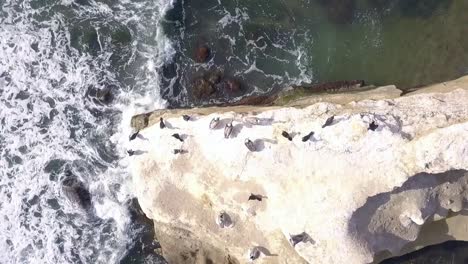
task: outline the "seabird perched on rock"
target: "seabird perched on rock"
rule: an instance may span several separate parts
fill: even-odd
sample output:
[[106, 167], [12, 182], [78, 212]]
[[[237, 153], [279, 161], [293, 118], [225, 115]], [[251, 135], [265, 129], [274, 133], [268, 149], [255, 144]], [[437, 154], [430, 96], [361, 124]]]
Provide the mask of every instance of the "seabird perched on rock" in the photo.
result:
[[311, 132], [305, 136], [303, 137], [302, 138], [302, 142], [304, 142], [308, 141], [314, 134], [313, 130], [312, 132]]
[[163, 129], [166, 127], [166, 126], [162, 117], [160, 119], [160, 128]]
[[130, 141], [134, 140], [138, 135], [139, 134], [139, 130], [137, 130], [137, 131], [130, 135], [129, 140]]
[[127, 150], [127, 152], [129, 156], [133, 156], [135, 152], [136, 151], [131, 150]]
[[323, 126], [322, 124], [322, 128], [324, 128], [331, 125], [332, 124], [334, 120], [334, 116], [332, 116], [328, 118], [324, 124]]
[[223, 211], [224, 212], [219, 213], [219, 215], [217, 217], [216, 221], [219, 226], [219, 227], [223, 228], [227, 227], [231, 227], [232, 226], [232, 222], [231, 218], [227, 213]]
[[261, 256], [261, 252], [258, 247], [254, 247], [249, 250], [249, 260], [253, 261], [257, 259]]
[[184, 142], [184, 141], [178, 133], [174, 133], [176, 134], [172, 134], [172, 138], [173, 137], [177, 139], [182, 142]]
[[182, 118], [183, 116], [183, 120], [188, 121], [190, 120], [190, 116], [188, 115], [183, 115]]
[[259, 119], [255, 117], [246, 117], [245, 116], [244, 121], [251, 125], [258, 125], [259, 123]]
[[290, 237], [289, 241], [294, 248], [298, 243], [304, 242], [305, 243], [311, 240], [310, 236], [307, 233], [303, 232], [297, 235], [290, 235]]
[[378, 126], [375, 121], [373, 121], [369, 124], [368, 129], [369, 130], [375, 131], [378, 127]]
[[246, 138], [244, 144], [245, 142], [245, 145], [249, 150], [253, 152], [257, 150], [256, 149], [255, 145], [250, 139]]
[[184, 154], [188, 152], [187, 150], [179, 149], [174, 149], [173, 152], [175, 154]]
[[226, 139], [229, 138], [233, 130], [232, 120], [231, 122], [226, 124], [225, 127], [224, 132], [224, 136]]
[[262, 201], [262, 199], [265, 198], [261, 195], [256, 195], [252, 193], [251, 193], [248, 199], [249, 201], [252, 200]]
[[292, 141], [293, 138], [292, 137], [288, 132], [284, 131], [283, 130], [281, 135], [286, 138], [290, 141]]
[[218, 126], [220, 122], [220, 118], [218, 117], [213, 118], [210, 122], [209, 127], [210, 129], [214, 129]]

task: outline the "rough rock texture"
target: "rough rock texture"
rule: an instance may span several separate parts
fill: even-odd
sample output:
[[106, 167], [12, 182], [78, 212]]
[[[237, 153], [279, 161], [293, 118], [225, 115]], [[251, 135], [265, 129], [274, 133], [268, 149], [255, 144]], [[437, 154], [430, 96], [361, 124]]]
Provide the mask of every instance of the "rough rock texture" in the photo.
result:
[[[132, 156], [131, 166], [136, 194], [143, 210], [155, 223], [156, 232], [166, 258], [172, 263], [247, 263], [247, 250], [259, 245], [264, 253], [257, 263], [368, 263], [410, 251], [423, 246], [451, 239], [468, 239], [468, 233], [463, 215], [468, 197], [468, 82], [465, 78], [446, 85], [434, 93], [420, 93], [392, 99], [350, 101], [342, 98], [342, 104], [321, 102], [299, 107], [245, 107], [198, 109], [186, 111], [162, 111], [146, 115], [149, 126], [140, 132], [143, 137], [131, 142], [131, 149], [146, 151], [139, 155]], [[297, 244], [294, 249], [288, 242], [289, 235], [305, 232], [312, 238], [311, 242]], [[216, 216], [224, 210], [234, 221], [233, 227], [221, 229], [216, 223]], [[224, 139], [224, 125], [233, 120], [234, 129], [230, 138]], [[167, 128], [161, 129], [151, 121], [159, 116], [164, 116]], [[251, 153], [243, 143], [249, 137], [255, 144], [257, 151]], [[210, 130], [209, 124], [213, 117], [221, 117], [221, 123], [216, 129]], [[247, 200], [251, 193], [267, 196], [261, 201]], [[324, 122], [332, 115], [336, 117], [331, 125], [322, 129]], [[183, 121], [181, 113], [191, 113], [193, 121]], [[300, 139], [311, 131], [316, 132], [306, 143]], [[177, 132], [185, 139], [182, 143], [170, 136]], [[294, 138], [290, 141], [281, 135], [284, 130]], [[174, 149], [188, 150], [186, 154], [173, 154]], [[372, 122], [379, 126], [374, 130], [368, 129]]]

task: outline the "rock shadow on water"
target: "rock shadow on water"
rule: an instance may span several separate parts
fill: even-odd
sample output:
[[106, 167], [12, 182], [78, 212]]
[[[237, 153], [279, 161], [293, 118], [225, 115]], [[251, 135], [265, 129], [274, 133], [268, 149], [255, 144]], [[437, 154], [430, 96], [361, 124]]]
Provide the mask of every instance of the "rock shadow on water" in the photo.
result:
[[429, 246], [419, 250], [406, 254], [402, 256], [392, 258], [379, 262], [382, 264], [433, 264], [448, 263], [452, 264], [461, 263], [468, 263], [468, 242], [464, 241], [448, 241], [443, 243]]
[[132, 236], [132, 243], [127, 253], [120, 261], [121, 264], [133, 264], [146, 263], [163, 264], [167, 263], [162, 256], [155, 253], [155, 251], [161, 248], [160, 244], [156, 241], [153, 221], [147, 217], [142, 210], [136, 198], [135, 198], [128, 201], [128, 210], [130, 214], [130, 219], [132, 223], [130, 226], [130, 233]]
[[[370, 231], [371, 223], [376, 215], [382, 210], [390, 209], [386, 205], [391, 201], [392, 197], [405, 192], [413, 190], [430, 189], [441, 185], [445, 183], [454, 183], [466, 176], [468, 172], [464, 170], [455, 170], [437, 174], [420, 173], [411, 177], [400, 187], [396, 187], [393, 191], [379, 194], [368, 198], [365, 204], [354, 212], [348, 224], [348, 232], [361, 242], [366, 243], [372, 243], [368, 245], [372, 250], [375, 245], [407, 245], [402, 248], [410, 248], [418, 246], [418, 240], [414, 241], [407, 240], [392, 233], [394, 231], [402, 231], [401, 228], [407, 229], [411, 227], [403, 227], [399, 221], [398, 216], [393, 217], [387, 220], [398, 223], [398, 228], [386, 231], [386, 228], [391, 228], [391, 224], [385, 222], [385, 226], [373, 226], [378, 229], [375, 233]], [[444, 215], [440, 212], [441, 208], [426, 207], [421, 209], [421, 215], [425, 220], [425, 216], [430, 216], [436, 214]], [[393, 253], [384, 250], [376, 253], [375, 260], [381, 260], [390, 257]], [[441, 236], [445, 236], [445, 240], [454, 240], [451, 236], [447, 235], [449, 228], [445, 228], [442, 232]], [[423, 224], [418, 237], [424, 232], [424, 226], [435, 222], [427, 222]], [[438, 199], [438, 197], [432, 196], [428, 199]], [[437, 201], [428, 201], [428, 204], [433, 203], [437, 203]]]

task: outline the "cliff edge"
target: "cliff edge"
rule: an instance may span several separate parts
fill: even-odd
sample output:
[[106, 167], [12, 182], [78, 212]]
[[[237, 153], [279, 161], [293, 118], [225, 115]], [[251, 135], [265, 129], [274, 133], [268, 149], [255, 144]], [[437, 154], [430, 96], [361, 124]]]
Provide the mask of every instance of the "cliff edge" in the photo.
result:
[[[248, 252], [255, 248], [261, 255], [254, 263], [370, 263], [408, 252], [427, 245], [455, 239], [468, 240], [467, 218], [463, 212], [467, 207], [468, 189], [468, 77], [457, 80], [419, 90], [415, 93], [399, 97], [394, 88], [386, 87], [354, 94], [300, 100], [289, 106], [256, 107], [248, 106], [178, 110], [162, 110], [133, 119], [133, 126], [140, 129], [140, 136], [130, 142], [130, 148], [136, 152], [130, 157], [134, 189], [145, 215], [154, 220], [157, 237], [168, 263], [249, 263]], [[232, 132], [225, 138], [225, 126], [232, 123]], [[220, 118], [215, 127], [211, 121], [215, 118]], [[220, 215], [224, 215], [225, 224], [220, 224]], [[191, 117], [188, 121], [183, 118], [183, 113]], [[161, 129], [160, 117], [165, 125]]]

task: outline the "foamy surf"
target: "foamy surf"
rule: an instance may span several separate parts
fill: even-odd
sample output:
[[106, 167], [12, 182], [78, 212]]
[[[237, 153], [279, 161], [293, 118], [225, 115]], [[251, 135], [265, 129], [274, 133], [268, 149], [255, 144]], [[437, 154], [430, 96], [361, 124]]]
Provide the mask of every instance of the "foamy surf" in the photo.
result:
[[[0, 16], [0, 157], [0, 263], [118, 263], [132, 247], [141, 230], [132, 226], [129, 208], [132, 197], [130, 177], [125, 167], [125, 141], [128, 141], [128, 120], [134, 113], [164, 107], [164, 103], [159, 97], [159, 80], [158, 69], [172, 54], [170, 41], [165, 38], [159, 26], [160, 17], [172, 5], [172, 1], [137, 3], [122, 1], [110, 5], [93, 1], [67, 1], [41, 6], [31, 1], [5, 1]], [[89, 97], [89, 91], [103, 89], [111, 86], [112, 100], [105, 102]], [[126, 82], [119, 70], [139, 72], [131, 82]], [[126, 31], [130, 32], [131, 40], [128, 44], [124, 40], [116, 44], [115, 39], [125, 37]], [[119, 35], [112, 35], [116, 26], [129, 29]], [[94, 30], [76, 32], [77, 25], [85, 25]], [[116, 56], [122, 56], [126, 61], [115, 65]], [[113, 54], [116, 48], [123, 50], [124, 54]], [[96, 21], [86, 25], [86, 19]]]

